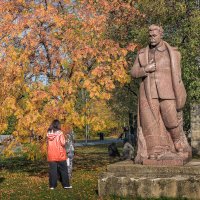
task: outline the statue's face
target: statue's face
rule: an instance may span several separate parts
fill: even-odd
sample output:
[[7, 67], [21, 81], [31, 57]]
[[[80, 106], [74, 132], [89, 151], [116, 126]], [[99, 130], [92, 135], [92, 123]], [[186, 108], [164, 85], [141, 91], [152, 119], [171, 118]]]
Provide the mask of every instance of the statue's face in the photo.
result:
[[149, 37], [151, 46], [156, 46], [162, 41], [162, 37], [160, 31], [158, 30], [151, 30], [149, 33]]

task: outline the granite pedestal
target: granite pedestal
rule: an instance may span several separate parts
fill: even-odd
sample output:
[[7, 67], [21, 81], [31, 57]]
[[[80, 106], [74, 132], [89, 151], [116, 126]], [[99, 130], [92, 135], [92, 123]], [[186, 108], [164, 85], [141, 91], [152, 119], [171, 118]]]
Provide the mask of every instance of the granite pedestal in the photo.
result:
[[113, 164], [107, 166], [107, 172], [100, 174], [98, 181], [98, 188], [99, 196], [104, 196], [113, 195], [127, 197], [125, 196], [138, 197], [149, 198], [168, 197], [172, 197], [176, 198], [183, 197], [190, 199], [200, 199], [200, 160], [193, 160], [183, 166], [155, 166], [141, 165], [135, 164], [131, 161], [124, 161]]

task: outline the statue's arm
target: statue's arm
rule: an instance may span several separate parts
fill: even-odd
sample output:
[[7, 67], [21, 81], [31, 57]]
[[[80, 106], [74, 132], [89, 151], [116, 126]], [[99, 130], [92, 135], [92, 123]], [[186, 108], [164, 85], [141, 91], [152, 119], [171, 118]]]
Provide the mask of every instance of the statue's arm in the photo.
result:
[[144, 67], [141, 66], [139, 62], [139, 57], [137, 54], [137, 56], [134, 63], [132, 68], [131, 69], [131, 74], [134, 78], [138, 78], [147, 76], [147, 72], [146, 74]]

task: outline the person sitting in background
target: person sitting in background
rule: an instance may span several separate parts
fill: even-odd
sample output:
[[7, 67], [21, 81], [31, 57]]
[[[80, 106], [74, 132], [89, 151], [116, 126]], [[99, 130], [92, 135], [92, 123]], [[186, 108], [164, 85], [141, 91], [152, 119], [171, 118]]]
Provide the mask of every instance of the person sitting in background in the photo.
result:
[[124, 143], [121, 159], [124, 160], [133, 160], [134, 158], [134, 150], [133, 146], [129, 143], [127, 138], [124, 139]]
[[108, 146], [108, 153], [110, 157], [118, 157], [116, 156], [120, 157], [120, 154], [117, 148], [116, 142], [115, 144], [114, 142], [112, 143]]
[[72, 178], [72, 173], [73, 163], [74, 153], [75, 155], [74, 151], [75, 153], [74, 142], [74, 134], [73, 130], [70, 130], [70, 131], [67, 135], [66, 149], [67, 153], [67, 160], [68, 172], [69, 178]]

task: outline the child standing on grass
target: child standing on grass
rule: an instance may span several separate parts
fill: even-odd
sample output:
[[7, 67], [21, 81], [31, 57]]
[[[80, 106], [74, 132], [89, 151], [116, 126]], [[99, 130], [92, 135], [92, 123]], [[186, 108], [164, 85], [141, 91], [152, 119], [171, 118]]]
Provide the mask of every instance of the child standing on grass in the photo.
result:
[[66, 154], [65, 145], [66, 141], [62, 131], [61, 130], [61, 126], [59, 120], [55, 119], [52, 123], [49, 128], [47, 134], [47, 159], [49, 163], [49, 183], [50, 189], [55, 189], [57, 185], [57, 177], [59, 173], [61, 177], [61, 182], [64, 189], [68, 189], [73, 187], [71, 186], [70, 185], [69, 181], [68, 170], [66, 160]]
[[68, 173], [70, 180], [72, 177], [72, 169], [73, 165], [74, 151], [75, 151], [74, 146], [74, 133], [72, 129], [67, 135], [66, 152], [67, 150], [67, 159]]

